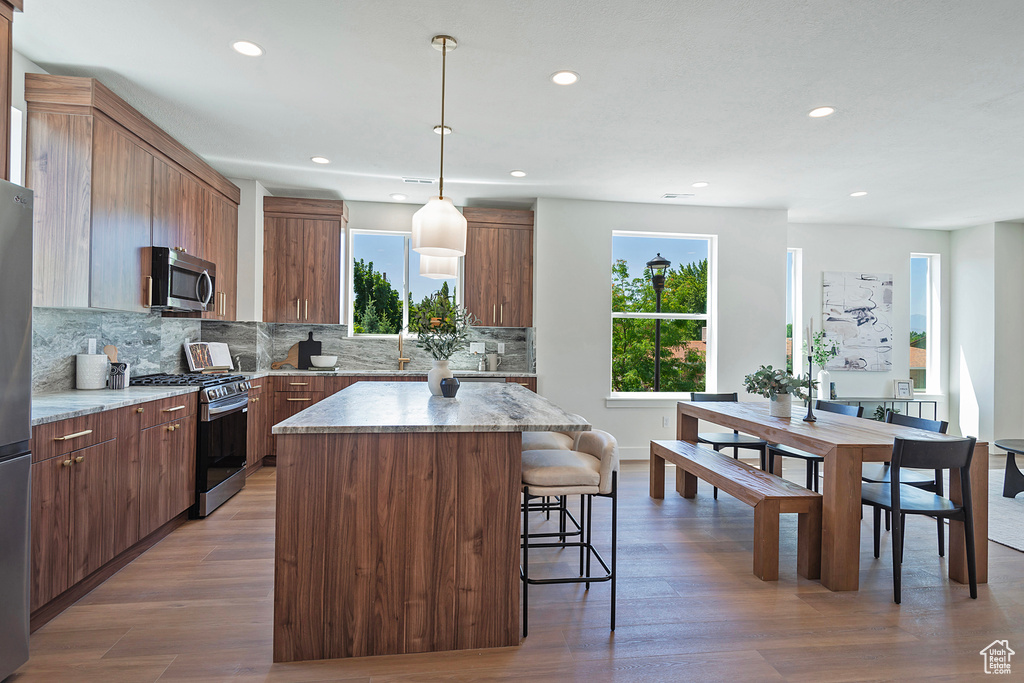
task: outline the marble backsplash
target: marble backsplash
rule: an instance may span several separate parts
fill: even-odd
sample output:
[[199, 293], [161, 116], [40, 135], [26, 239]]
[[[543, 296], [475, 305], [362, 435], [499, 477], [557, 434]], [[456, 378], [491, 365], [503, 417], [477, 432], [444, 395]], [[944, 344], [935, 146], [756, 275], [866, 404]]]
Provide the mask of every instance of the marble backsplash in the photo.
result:
[[[89, 338], [96, 338], [98, 352], [109, 343], [119, 348], [119, 360], [131, 363], [131, 375], [160, 372], [179, 373], [188, 371], [182, 345], [187, 341], [218, 341], [228, 343], [237, 368], [245, 372], [269, 370], [271, 362], [284, 359], [292, 345], [307, 338], [309, 332], [322, 343], [324, 355], [339, 355], [338, 366], [346, 370], [398, 370], [398, 347], [396, 338], [349, 338], [345, 325], [327, 325], [216, 321], [182, 318], [164, 318], [157, 314], [104, 311], [92, 309], [42, 308], [33, 308], [33, 393], [48, 393], [73, 389], [75, 384], [75, 354], [86, 352]], [[485, 343], [486, 352], [496, 352], [498, 342], [506, 344], [499, 370], [510, 372], [535, 372], [534, 333], [532, 328], [477, 327], [472, 330], [469, 341]], [[405, 340], [404, 353], [412, 361], [405, 366], [407, 370], [426, 372], [432, 366], [429, 354], [417, 347], [414, 340]], [[456, 370], [477, 370], [479, 357], [464, 350], [453, 355], [451, 367]]]
[[75, 385], [75, 355], [87, 352], [89, 338], [97, 339], [97, 353], [107, 344], [118, 346], [118, 360], [130, 363], [132, 375], [148, 374], [157, 372], [178, 373], [188, 370], [182, 347], [184, 342], [200, 340], [201, 320], [182, 318], [164, 318], [157, 314], [120, 312], [73, 308], [37, 308], [33, 308], [33, 350], [32, 359], [33, 393], [48, 393], [73, 389]]

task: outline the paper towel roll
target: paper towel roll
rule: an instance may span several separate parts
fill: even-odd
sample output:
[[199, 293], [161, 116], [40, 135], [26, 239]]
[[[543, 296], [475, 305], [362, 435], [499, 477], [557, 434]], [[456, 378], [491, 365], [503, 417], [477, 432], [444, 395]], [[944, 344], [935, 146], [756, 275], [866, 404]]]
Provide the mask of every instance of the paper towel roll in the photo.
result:
[[76, 388], [82, 390], [94, 390], [106, 388], [106, 383], [109, 360], [105, 354], [77, 354], [76, 359]]

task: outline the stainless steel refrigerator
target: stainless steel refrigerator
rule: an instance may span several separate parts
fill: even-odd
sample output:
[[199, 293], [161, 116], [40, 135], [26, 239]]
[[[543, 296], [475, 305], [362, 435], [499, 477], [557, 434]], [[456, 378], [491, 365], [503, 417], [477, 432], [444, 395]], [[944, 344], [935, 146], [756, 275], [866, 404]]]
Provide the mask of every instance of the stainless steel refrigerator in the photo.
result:
[[32, 191], [0, 179], [0, 681], [11, 674], [28, 659], [29, 618], [30, 524], [30, 491], [31, 455], [29, 451], [31, 403], [32, 227]]

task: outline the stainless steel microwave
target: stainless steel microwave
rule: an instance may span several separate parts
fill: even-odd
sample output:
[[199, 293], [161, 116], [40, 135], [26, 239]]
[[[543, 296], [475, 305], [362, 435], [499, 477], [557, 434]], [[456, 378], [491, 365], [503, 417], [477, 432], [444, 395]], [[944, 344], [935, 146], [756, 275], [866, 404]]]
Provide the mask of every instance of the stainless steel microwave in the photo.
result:
[[151, 272], [150, 307], [154, 309], [176, 311], [206, 311], [215, 309], [213, 302], [216, 280], [216, 264], [198, 258], [185, 252], [165, 247], [151, 247]]

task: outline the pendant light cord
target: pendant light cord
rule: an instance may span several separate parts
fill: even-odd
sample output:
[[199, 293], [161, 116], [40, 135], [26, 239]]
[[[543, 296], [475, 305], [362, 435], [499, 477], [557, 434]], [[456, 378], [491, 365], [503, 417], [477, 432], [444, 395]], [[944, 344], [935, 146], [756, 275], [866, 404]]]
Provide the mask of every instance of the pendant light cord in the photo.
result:
[[441, 112], [441, 129], [440, 133], [441, 142], [440, 161], [439, 184], [439, 198], [443, 198], [443, 172], [444, 150], [445, 126], [445, 92], [446, 70], [447, 40], [445, 37], [442, 41], [442, 89]]

